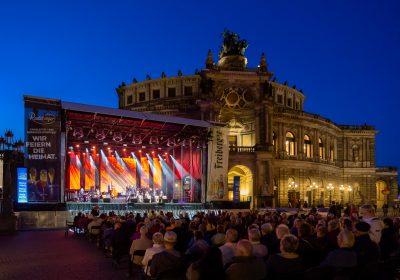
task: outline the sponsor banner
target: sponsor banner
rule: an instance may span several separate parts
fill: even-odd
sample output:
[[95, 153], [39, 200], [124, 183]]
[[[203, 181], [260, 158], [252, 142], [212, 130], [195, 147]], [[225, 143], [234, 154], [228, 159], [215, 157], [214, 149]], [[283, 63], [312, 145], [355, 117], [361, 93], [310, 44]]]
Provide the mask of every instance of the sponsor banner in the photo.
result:
[[234, 176], [233, 179], [234, 179], [233, 184], [233, 202], [236, 203], [240, 202], [240, 176]]
[[39, 202], [44, 203], [60, 201], [60, 185], [61, 175], [60, 148], [61, 118], [60, 107], [56, 105], [38, 103], [31, 101], [25, 101], [25, 125], [26, 133], [25, 137], [26, 143], [27, 179], [27, 198], [28, 202]]
[[212, 128], [212, 139], [209, 143], [208, 148], [208, 157], [209, 161], [208, 172], [208, 182], [207, 199], [208, 201], [217, 200], [228, 200], [227, 176], [228, 168], [229, 151], [228, 132], [228, 128]]
[[27, 185], [27, 168], [17, 168], [17, 195], [18, 193], [17, 202], [20, 203], [26, 203], [28, 202]]

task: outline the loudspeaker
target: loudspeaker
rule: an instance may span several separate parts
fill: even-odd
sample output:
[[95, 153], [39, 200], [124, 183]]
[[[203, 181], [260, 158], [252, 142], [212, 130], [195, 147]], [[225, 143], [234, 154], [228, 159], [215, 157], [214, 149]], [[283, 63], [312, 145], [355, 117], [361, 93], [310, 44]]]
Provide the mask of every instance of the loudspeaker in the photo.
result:
[[98, 203], [99, 201], [99, 199], [97, 198], [91, 198], [90, 202], [93, 203]]
[[138, 199], [136, 198], [131, 198], [130, 201], [132, 203], [137, 203], [138, 201]]
[[143, 202], [146, 203], [150, 203], [150, 199], [145, 198], [144, 200], [143, 198]]
[[105, 203], [110, 203], [111, 201], [111, 199], [109, 198], [104, 198], [103, 201]]

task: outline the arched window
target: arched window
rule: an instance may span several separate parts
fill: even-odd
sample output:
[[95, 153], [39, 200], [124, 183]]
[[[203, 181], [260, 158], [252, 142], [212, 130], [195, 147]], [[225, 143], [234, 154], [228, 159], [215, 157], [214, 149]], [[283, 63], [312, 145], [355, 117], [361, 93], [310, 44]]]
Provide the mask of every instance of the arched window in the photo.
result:
[[309, 136], [308, 135], [304, 135], [304, 152], [307, 158], [311, 158], [312, 156], [312, 143]]
[[323, 142], [321, 138], [318, 139], [319, 153], [319, 157], [322, 159], [326, 158], [325, 157], [325, 148]]
[[293, 134], [294, 133], [288, 132], [286, 134], [285, 148], [286, 152], [289, 156], [294, 156], [295, 154], [295, 138]]

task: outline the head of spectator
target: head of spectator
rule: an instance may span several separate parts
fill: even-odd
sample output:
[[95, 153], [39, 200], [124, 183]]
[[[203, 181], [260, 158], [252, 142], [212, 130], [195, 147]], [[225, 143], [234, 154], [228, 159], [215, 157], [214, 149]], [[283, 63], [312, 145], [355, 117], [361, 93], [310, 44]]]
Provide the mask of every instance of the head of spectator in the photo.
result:
[[224, 226], [222, 225], [218, 225], [217, 228], [217, 233], [221, 233], [220, 234], [222, 233], [223, 235], [224, 231]]
[[163, 245], [164, 241], [164, 238], [162, 234], [163, 233], [157, 232], [153, 234], [152, 239], [153, 243], [159, 245]]
[[276, 235], [278, 239], [282, 239], [283, 236], [287, 234], [289, 234], [289, 230], [288, 226], [283, 224], [279, 224], [276, 228]]
[[265, 224], [261, 225], [261, 233], [263, 236], [266, 235], [271, 234], [273, 231], [273, 227], [271, 223], [263, 223]]
[[339, 224], [337, 220], [335, 219], [331, 220], [328, 223], [328, 232], [334, 231], [335, 230], [339, 228]]
[[164, 245], [167, 250], [169, 249], [173, 249], [177, 241], [177, 234], [175, 232], [171, 231], [166, 231], [164, 235]]
[[238, 256], [249, 257], [253, 255], [253, 247], [250, 241], [246, 239], [241, 239], [237, 244], [235, 255]]
[[367, 204], [365, 204], [361, 206], [359, 210], [359, 215], [364, 218], [371, 218], [375, 217], [375, 209], [373, 205]]
[[385, 218], [383, 219], [384, 227], [384, 228], [388, 228], [392, 229], [394, 227], [394, 223], [392, 219], [390, 218]]
[[306, 238], [312, 236], [313, 232], [312, 226], [310, 224], [306, 223], [302, 223], [299, 228], [298, 231], [299, 238]]
[[281, 238], [280, 245], [280, 250], [282, 254], [288, 253], [292, 253], [292, 254], [296, 253], [297, 250], [299, 245], [299, 242], [297, 237], [291, 234], [286, 234]]
[[354, 244], [355, 240], [354, 234], [350, 231], [346, 230], [342, 230], [337, 237], [338, 245], [341, 248], [352, 248]]
[[327, 232], [327, 228], [324, 226], [319, 226], [316, 231], [317, 233], [317, 238], [324, 238], [326, 236]]
[[144, 226], [144, 225], [140, 228], [140, 232], [141, 238], [147, 238], [146, 236], [148, 232], [148, 230], [147, 226]]
[[368, 223], [361, 221], [355, 224], [355, 229], [354, 234], [355, 236], [368, 235], [371, 227]]
[[248, 229], [248, 233], [249, 241], [252, 243], [256, 243], [260, 242], [261, 235], [259, 230], [257, 228], [253, 228], [249, 230]]
[[122, 226], [121, 222], [116, 222], [114, 225], [114, 230], [117, 230], [121, 228]]
[[204, 235], [202, 231], [198, 230], [194, 232], [194, 239], [195, 241], [202, 240], [204, 239]]
[[226, 231], [225, 238], [225, 242], [228, 243], [228, 242], [231, 243], [236, 243], [236, 242], [238, 238], [238, 231], [236, 230], [231, 228]]

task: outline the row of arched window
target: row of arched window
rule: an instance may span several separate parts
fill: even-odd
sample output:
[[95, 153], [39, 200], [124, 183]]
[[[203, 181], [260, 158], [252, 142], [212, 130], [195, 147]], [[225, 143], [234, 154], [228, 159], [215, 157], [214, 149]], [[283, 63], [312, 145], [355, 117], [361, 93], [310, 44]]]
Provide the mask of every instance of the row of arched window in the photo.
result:
[[[284, 147], [287, 154], [287, 155], [291, 156], [295, 156], [296, 154], [296, 148], [295, 150], [296, 144], [296, 140], [294, 134], [291, 132], [287, 132], [285, 136], [285, 145]], [[313, 156], [313, 143], [309, 135], [305, 134], [303, 138], [303, 152], [307, 158], [312, 158]], [[325, 145], [322, 139], [323, 138], [318, 138], [318, 156], [322, 159], [326, 159], [326, 154]], [[334, 147], [332, 144], [329, 148], [329, 157], [332, 161], [334, 158]], [[276, 136], [274, 132], [273, 133], [273, 144], [276, 148]]]

